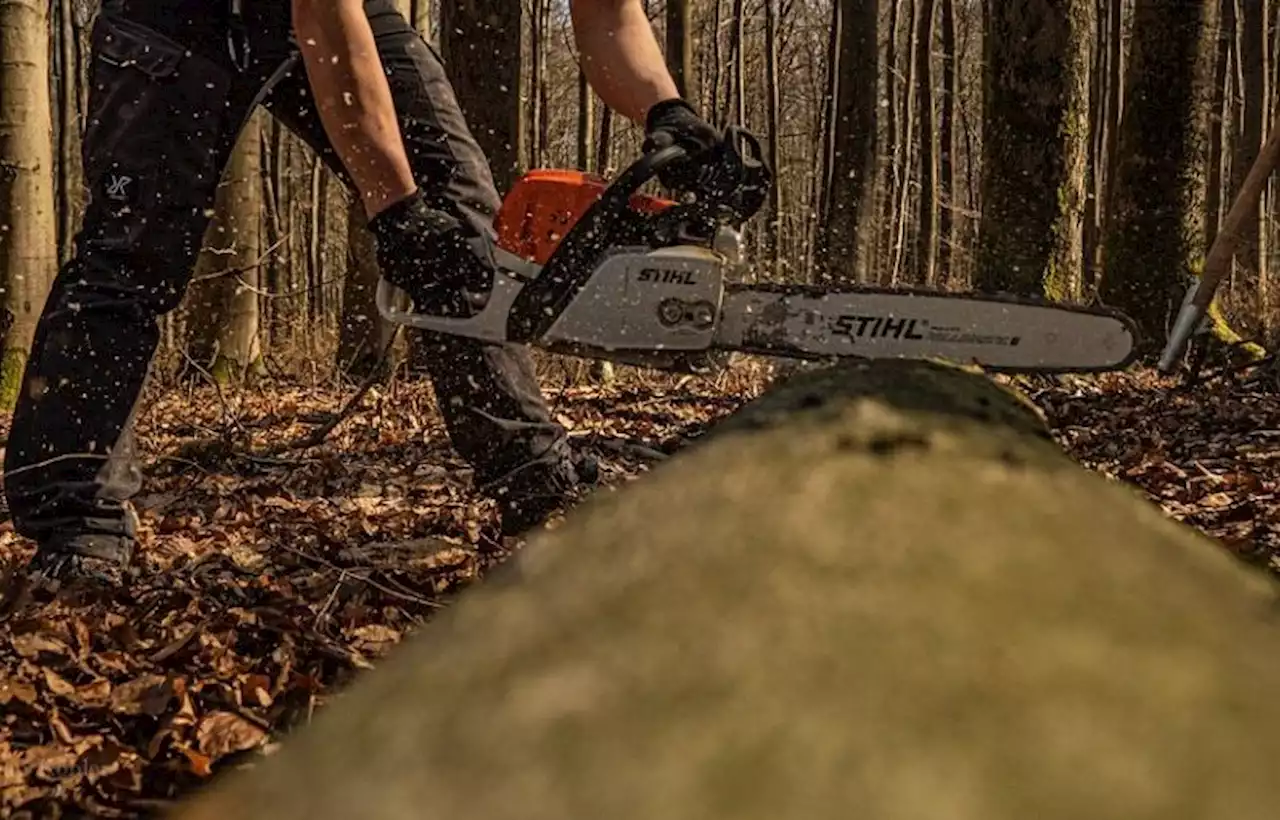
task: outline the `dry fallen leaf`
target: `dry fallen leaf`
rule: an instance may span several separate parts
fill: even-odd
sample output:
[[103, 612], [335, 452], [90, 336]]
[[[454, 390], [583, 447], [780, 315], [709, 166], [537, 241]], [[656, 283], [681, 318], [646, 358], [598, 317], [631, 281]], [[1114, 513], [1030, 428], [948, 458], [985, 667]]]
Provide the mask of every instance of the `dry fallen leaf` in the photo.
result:
[[114, 713], [126, 715], [139, 715], [144, 712], [147, 700], [152, 694], [152, 690], [165, 684], [165, 677], [157, 674], [146, 674], [115, 687], [109, 697], [110, 707]]
[[215, 760], [232, 753], [253, 748], [260, 745], [266, 741], [267, 735], [262, 729], [237, 714], [224, 711], [215, 711], [202, 718], [196, 732], [198, 750]]

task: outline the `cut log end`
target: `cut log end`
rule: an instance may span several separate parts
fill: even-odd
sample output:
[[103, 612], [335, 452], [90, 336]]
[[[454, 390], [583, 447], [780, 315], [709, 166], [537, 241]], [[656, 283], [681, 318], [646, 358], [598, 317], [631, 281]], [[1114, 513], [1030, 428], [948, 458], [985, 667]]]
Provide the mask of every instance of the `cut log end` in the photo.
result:
[[601, 493], [412, 638], [253, 771], [232, 777], [178, 812], [181, 818], [656, 818], [919, 818], [1270, 818], [1279, 802], [1280, 632], [1271, 582], [1130, 492], [1076, 466], [1054, 446], [1030, 405], [977, 373], [927, 363], [883, 362], [804, 372], [745, 407], [698, 443], [618, 493]]

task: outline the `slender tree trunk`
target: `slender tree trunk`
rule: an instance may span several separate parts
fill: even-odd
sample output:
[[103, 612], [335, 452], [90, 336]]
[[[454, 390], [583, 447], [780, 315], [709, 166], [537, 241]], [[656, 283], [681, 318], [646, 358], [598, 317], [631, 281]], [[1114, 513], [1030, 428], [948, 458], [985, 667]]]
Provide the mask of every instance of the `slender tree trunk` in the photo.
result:
[[[1239, 101], [1241, 114], [1239, 136], [1232, 150], [1231, 192], [1237, 191], [1258, 155], [1265, 137], [1264, 126], [1269, 90], [1267, 59], [1268, 14], [1264, 0], [1245, 0], [1241, 3], [1239, 22], [1239, 73], [1241, 78]], [[1262, 282], [1265, 278], [1265, 242], [1261, 229], [1262, 217], [1261, 213], [1246, 224], [1236, 258], [1241, 268]], [[1266, 316], [1266, 308], [1260, 304], [1262, 314]]]
[[1212, 32], [1217, 0], [1137, 0], [1124, 116], [1120, 137], [1120, 160], [1112, 193], [1112, 224], [1105, 240], [1106, 270], [1100, 293], [1104, 301], [1129, 313], [1137, 321], [1148, 346], [1160, 345], [1204, 245], [1203, 162], [1207, 87], [1213, 61], [1205, 59], [1207, 33]]
[[679, 93], [688, 99], [691, 89], [696, 87], [693, 68], [693, 0], [667, 0], [666, 9], [666, 48], [667, 62]]
[[715, 4], [713, 9], [712, 66], [711, 97], [711, 115], [714, 122], [719, 123], [722, 117], [721, 98], [722, 72], [722, 40], [721, 35], [722, 15], [724, 0], [711, 0]]
[[[364, 210], [357, 197], [352, 197], [348, 212], [348, 248], [347, 271], [342, 294], [342, 318], [339, 335], [338, 368], [356, 377], [368, 375], [379, 365], [379, 357], [396, 329], [383, 319], [376, 308], [376, 290], [379, 279], [379, 271], [372, 234], [366, 229]], [[407, 305], [407, 300], [397, 291], [398, 304], [403, 310]], [[389, 369], [390, 362], [384, 362], [383, 367]]]
[[942, 28], [943, 71], [941, 110], [939, 129], [940, 206], [939, 217], [938, 282], [944, 286], [953, 286], [953, 261], [957, 239], [956, 225], [958, 212], [956, 200], [957, 196], [955, 119], [960, 89], [959, 82], [955, 11], [955, 0], [942, 0], [941, 18]]
[[1099, 243], [1097, 252], [1098, 266], [1091, 286], [1095, 291], [1100, 287], [1101, 279], [1105, 274], [1105, 241], [1110, 232], [1112, 193], [1119, 160], [1118, 153], [1120, 126], [1123, 115], [1124, 95], [1123, 6], [1122, 0], [1105, 0], [1107, 12], [1107, 38], [1105, 46], [1107, 52], [1106, 107], [1106, 130], [1104, 138], [1102, 201], [1100, 205], [1102, 212]]
[[920, 123], [920, 221], [917, 234], [917, 253], [919, 269], [919, 280], [929, 286], [934, 286], [937, 242], [938, 188], [938, 168], [936, 146], [934, 90], [932, 56], [936, 0], [921, 0], [921, 10], [918, 16], [914, 59], [916, 66]]
[[1211, 245], [1217, 233], [1223, 216], [1223, 201], [1224, 160], [1229, 152], [1224, 150], [1230, 117], [1228, 113], [1230, 108], [1227, 89], [1230, 82], [1229, 67], [1236, 24], [1236, 0], [1221, 0], [1219, 13], [1221, 22], [1217, 41], [1211, 107], [1213, 114], [1209, 124], [1206, 193], [1206, 242]]
[[0, 410], [12, 410], [19, 390], [34, 331], [58, 266], [57, 213], [54, 197], [53, 114], [50, 96], [49, 24], [48, 3], [38, 0], [0, 0], [0, 284], [3, 288], [4, 315], [0, 319], [0, 330], [3, 334], [3, 355], [0, 359]]
[[779, 137], [780, 99], [778, 79], [778, 29], [777, 0], [764, 0], [766, 18], [765, 35], [765, 73], [768, 159], [777, 179], [771, 189], [770, 210], [767, 235], [768, 257], [772, 273], [776, 277], [780, 272], [782, 257], [782, 228], [783, 212], [782, 189], [783, 170], [780, 165], [780, 141]]
[[1089, 123], [1088, 150], [1086, 161], [1085, 183], [1087, 192], [1083, 234], [1082, 295], [1087, 299], [1093, 288], [1097, 272], [1102, 213], [1102, 188], [1106, 170], [1103, 166], [1106, 129], [1105, 85], [1107, 76], [1106, 23], [1107, 19], [1106, 0], [1093, 0], [1093, 34], [1091, 41], [1089, 97], [1086, 109]]
[[747, 123], [745, 77], [745, 0], [734, 0], [732, 47], [733, 72], [732, 77], [733, 86], [732, 97], [734, 102], [735, 122], [745, 127]]
[[897, 200], [897, 192], [904, 183], [902, 176], [902, 145], [900, 116], [901, 112], [902, 82], [898, 64], [898, 41], [904, 2], [892, 2], [889, 11], [889, 29], [886, 44], [887, 121], [886, 125], [887, 143], [883, 206], [880, 216], [879, 259], [889, 261], [888, 269], [881, 272], [878, 281], [885, 284], [892, 276], [892, 261], [895, 256], [893, 237], [896, 223], [894, 204]]
[[529, 87], [529, 110], [528, 125], [529, 163], [530, 167], [540, 167], [543, 162], [542, 122], [545, 115], [543, 107], [545, 39], [544, 32], [546, 3], [542, 0], [532, 0]]
[[607, 106], [602, 106], [600, 119], [599, 140], [596, 155], [596, 172], [607, 176], [612, 174], [613, 152], [612, 132], [613, 110]]
[[578, 71], [578, 121], [577, 166], [581, 171], [588, 171], [592, 170], [594, 130], [594, 95], [586, 76], [584, 72]]
[[901, 182], [895, 207], [892, 262], [890, 266], [890, 284], [897, 285], [902, 270], [906, 239], [910, 193], [911, 189], [909, 182], [914, 155], [916, 99], [917, 84], [915, 54], [919, 29], [917, 23], [924, 0], [908, 0], [910, 10], [907, 17], [908, 44], [902, 59], [907, 65], [904, 97], [902, 101], [902, 129], [900, 140], [902, 145]]
[[58, 0], [58, 32], [56, 36], [60, 66], [58, 81], [58, 178], [59, 252], [60, 262], [69, 259], [72, 254], [74, 236], [83, 205], [81, 189], [83, 182], [80, 154], [79, 87], [79, 51], [73, 0]]

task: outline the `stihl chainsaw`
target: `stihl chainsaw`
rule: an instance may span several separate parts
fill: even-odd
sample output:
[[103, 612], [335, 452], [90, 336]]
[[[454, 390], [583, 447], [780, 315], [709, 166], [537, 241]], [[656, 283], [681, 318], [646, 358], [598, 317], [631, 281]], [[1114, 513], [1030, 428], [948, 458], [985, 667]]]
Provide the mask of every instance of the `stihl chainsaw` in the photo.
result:
[[523, 175], [504, 199], [495, 221], [497, 244], [480, 236], [476, 251], [491, 255], [502, 272], [471, 317], [436, 316], [399, 309], [391, 284], [381, 280], [377, 293], [378, 312], [389, 322], [486, 341], [530, 343], [555, 352], [664, 369], [689, 370], [723, 350], [801, 359], [860, 358], [940, 358], [1005, 372], [1086, 372], [1122, 369], [1135, 359], [1137, 334], [1133, 321], [1116, 311], [1011, 296], [868, 287], [746, 283], [749, 271], [739, 230], [764, 204], [772, 177], [754, 136], [732, 127], [713, 159], [703, 164], [696, 202], [678, 202], [639, 192], [663, 167], [686, 158], [682, 148], [670, 145], [642, 155], [612, 182], [575, 170], [534, 170]]

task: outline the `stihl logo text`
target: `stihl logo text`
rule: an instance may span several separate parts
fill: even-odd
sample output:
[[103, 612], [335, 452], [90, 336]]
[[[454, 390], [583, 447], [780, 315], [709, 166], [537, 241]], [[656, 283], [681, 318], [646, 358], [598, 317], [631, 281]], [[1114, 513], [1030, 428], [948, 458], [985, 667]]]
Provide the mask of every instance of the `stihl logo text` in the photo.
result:
[[683, 270], [667, 270], [652, 268], [644, 268], [639, 271], [637, 279], [641, 282], [649, 282], [665, 284], [676, 284], [691, 285], [696, 284], [696, 278], [693, 271]]
[[924, 336], [917, 328], [927, 328], [927, 322], [917, 319], [897, 319], [890, 317], [843, 315], [835, 318], [831, 326], [832, 332], [854, 338], [885, 338], [915, 340], [924, 340]]

